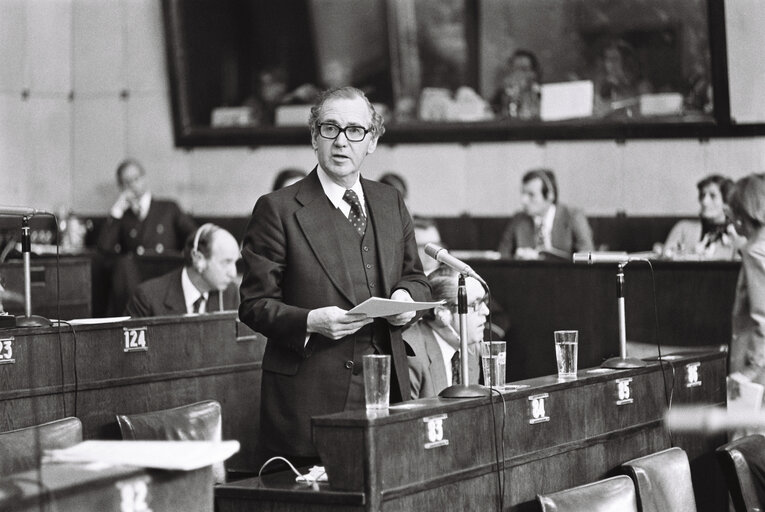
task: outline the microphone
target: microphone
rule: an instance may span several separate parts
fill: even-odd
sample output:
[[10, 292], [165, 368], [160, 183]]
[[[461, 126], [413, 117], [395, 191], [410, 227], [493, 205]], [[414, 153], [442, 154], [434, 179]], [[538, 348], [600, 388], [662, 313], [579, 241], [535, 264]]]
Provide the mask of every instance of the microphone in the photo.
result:
[[488, 288], [487, 283], [468, 265], [457, 258], [449, 254], [447, 250], [433, 243], [427, 243], [424, 250], [427, 255], [440, 262], [448, 266], [458, 272], [473, 278], [480, 282], [483, 286]]
[[633, 261], [642, 261], [646, 259], [645, 257], [631, 255], [625, 252], [611, 251], [603, 251], [599, 252], [577, 252], [573, 254], [573, 263], [585, 264], [602, 263], [627, 263]]
[[8, 206], [0, 205], [0, 215], [30, 217], [38, 214], [42, 214], [53, 215], [48, 212], [43, 210], [39, 210], [34, 208], [21, 206]]

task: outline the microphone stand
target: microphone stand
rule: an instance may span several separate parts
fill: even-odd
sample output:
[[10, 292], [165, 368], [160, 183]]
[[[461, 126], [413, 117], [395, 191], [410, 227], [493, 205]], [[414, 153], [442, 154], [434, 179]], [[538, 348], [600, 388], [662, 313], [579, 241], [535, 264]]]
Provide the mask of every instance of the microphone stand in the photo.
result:
[[41, 316], [31, 314], [31, 263], [30, 259], [31, 251], [31, 243], [29, 221], [30, 216], [24, 215], [22, 218], [22, 235], [21, 240], [24, 271], [24, 287], [25, 309], [25, 314], [16, 317], [16, 326], [22, 327], [46, 326], [51, 325], [50, 320]]
[[467, 333], [467, 296], [465, 280], [465, 273], [460, 273], [458, 280], [458, 308], [460, 332], [460, 345], [461, 383], [450, 386], [446, 388], [439, 393], [439, 397], [448, 398], [473, 398], [486, 396], [490, 396], [492, 390], [477, 384], [469, 385], [469, 374], [468, 346]]
[[605, 368], [619, 369], [636, 368], [647, 366], [645, 362], [636, 358], [627, 357], [626, 340], [626, 324], [625, 301], [624, 291], [625, 283], [624, 267], [629, 263], [628, 261], [618, 262], [617, 279], [617, 298], [619, 342], [620, 356], [609, 358], [600, 365]]

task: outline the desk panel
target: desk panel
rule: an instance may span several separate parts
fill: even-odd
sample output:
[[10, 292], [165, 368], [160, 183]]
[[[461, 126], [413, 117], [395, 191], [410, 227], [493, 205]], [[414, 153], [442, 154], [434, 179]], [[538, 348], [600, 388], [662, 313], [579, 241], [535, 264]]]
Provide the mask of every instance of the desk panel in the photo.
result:
[[[712, 453], [715, 447], [725, 442], [725, 436], [673, 438], [661, 423], [666, 409], [664, 379], [669, 374], [681, 375], [686, 364], [695, 363], [701, 385], [693, 386], [701, 392], [685, 393], [685, 400], [697, 403], [721, 405], [725, 404], [725, 352], [707, 352], [684, 356], [668, 363], [650, 362], [646, 368], [616, 371], [580, 371], [577, 381], [561, 382], [554, 377], [541, 377], [518, 382], [524, 387], [489, 397], [461, 400], [434, 398], [418, 400], [386, 411], [353, 411], [313, 418], [313, 438], [330, 480], [314, 488], [294, 483], [294, 476], [286, 473], [245, 480], [216, 488], [216, 504], [221, 512], [241, 511], [256, 508], [271, 510], [329, 510], [329, 504], [342, 505], [345, 510], [383, 511], [424, 510], [493, 510], [499, 500], [497, 468], [504, 468], [503, 500], [506, 511], [536, 510], [536, 493], [549, 493], [610, 476], [627, 460], [679, 444], [689, 455], [700, 511], [719, 511], [727, 508], [727, 490]], [[682, 397], [684, 382], [676, 378], [666, 390]], [[626, 381], [628, 394], [618, 393]]]
[[[507, 334], [508, 348], [508, 377], [510, 381], [556, 373], [553, 330], [579, 329], [579, 367], [596, 366], [609, 357], [618, 355], [618, 318], [616, 298], [616, 264], [581, 265], [565, 262], [490, 260], [473, 260], [469, 263], [490, 285], [493, 299], [502, 306], [510, 322]], [[662, 345], [690, 347], [729, 345], [731, 331], [731, 314], [740, 262], [654, 262], [658, 321], [658, 339]], [[656, 337], [653, 288], [650, 269], [646, 263], [634, 262], [625, 268], [626, 340], [654, 344]]]
[[[11, 430], [71, 415], [82, 419], [85, 439], [120, 439], [115, 415], [137, 413], [172, 407], [207, 399], [216, 399], [222, 404], [223, 438], [240, 440], [242, 450], [229, 461], [231, 468], [250, 469], [247, 462], [253, 459], [259, 424], [261, 365], [265, 344], [264, 338], [238, 323], [235, 312], [225, 312], [206, 315], [137, 319], [116, 323], [62, 327], [60, 332], [53, 327], [5, 330], [0, 332], [0, 339], [12, 339], [14, 363], [0, 364], [0, 431]], [[124, 352], [124, 329], [144, 328], [148, 347], [146, 351]]]

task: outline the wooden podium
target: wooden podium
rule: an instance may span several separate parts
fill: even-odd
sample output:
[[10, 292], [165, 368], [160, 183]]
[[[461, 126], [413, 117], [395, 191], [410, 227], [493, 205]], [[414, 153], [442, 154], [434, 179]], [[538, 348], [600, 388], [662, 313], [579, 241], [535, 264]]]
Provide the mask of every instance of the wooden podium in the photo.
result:
[[296, 483], [292, 473], [279, 473], [220, 486], [215, 489], [217, 511], [226, 512], [250, 510], [293, 511], [495, 510], [499, 501], [499, 482], [503, 482], [504, 510], [534, 510], [536, 493], [549, 493], [609, 476], [625, 461], [675, 445], [686, 449], [691, 463], [699, 510], [719, 511], [727, 508], [727, 492], [713, 456], [714, 449], [725, 442], [725, 437], [671, 436], [662, 423], [670, 393], [673, 403], [726, 404], [726, 352], [697, 352], [671, 358], [662, 365], [653, 360], [646, 368], [623, 370], [592, 369], [580, 371], [578, 381], [561, 382], [555, 377], [541, 377], [519, 382], [500, 396], [461, 400], [433, 398], [409, 402], [382, 412], [353, 411], [313, 418], [313, 439], [329, 476], [329, 483], [310, 485]]

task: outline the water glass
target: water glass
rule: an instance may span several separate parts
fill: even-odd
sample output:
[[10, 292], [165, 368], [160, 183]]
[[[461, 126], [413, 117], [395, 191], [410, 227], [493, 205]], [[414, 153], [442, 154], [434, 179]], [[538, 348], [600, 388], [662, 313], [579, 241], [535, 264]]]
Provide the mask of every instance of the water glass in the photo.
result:
[[565, 380], [576, 379], [577, 375], [578, 343], [578, 330], [562, 330], [560, 331], [554, 331], [555, 346], [558, 374], [558, 378]]
[[391, 356], [374, 354], [372, 355], [364, 355], [362, 358], [366, 409], [373, 410], [388, 409], [389, 405]]
[[485, 387], [504, 387], [506, 380], [506, 341], [483, 341], [481, 344], [481, 357], [484, 380]]

